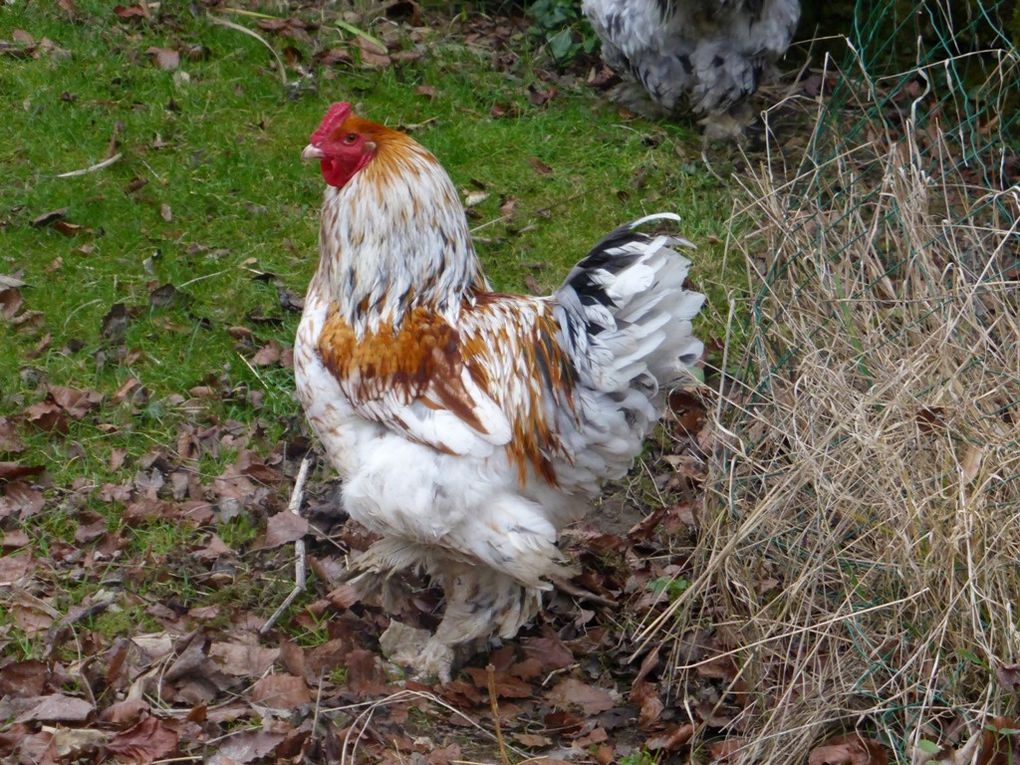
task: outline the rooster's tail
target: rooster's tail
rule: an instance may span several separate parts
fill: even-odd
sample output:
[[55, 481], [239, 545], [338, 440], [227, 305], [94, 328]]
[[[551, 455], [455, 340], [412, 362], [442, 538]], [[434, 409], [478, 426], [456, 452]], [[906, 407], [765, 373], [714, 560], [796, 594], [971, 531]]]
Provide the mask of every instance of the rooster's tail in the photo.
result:
[[566, 445], [573, 458], [570, 466], [563, 466], [579, 485], [589, 484], [597, 477], [621, 477], [641, 448], [643, 440], [662, 412], [668, 389], [690, 375], [703, 350], [703, 344], [692, 333], [691, 321], [704, 303], [705, 295], [684, 288], [691, 262], [675, 250], [695, 246], [679, 236], [647, 234], [638, 230], [645, 222], [680, 219], [675, 214], [663, 213], [641, 218], [608, 234], [570, 273], [555, 297], [561, 339], [577, 373], [575, 428], [561, 428], [561, 433], [571, 433]]

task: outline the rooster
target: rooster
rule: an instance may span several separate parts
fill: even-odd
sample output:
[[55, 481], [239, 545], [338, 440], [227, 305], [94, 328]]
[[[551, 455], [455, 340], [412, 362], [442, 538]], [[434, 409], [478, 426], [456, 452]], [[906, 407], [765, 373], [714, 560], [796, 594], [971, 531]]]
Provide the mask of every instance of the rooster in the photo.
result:
[[449, 679], [456, 646], [492, 636], [512, 637], [539, 609], [542, 592], [571, 572], [556, 544], [560, 528], [583, 515], [602, 480], [623, 477], [663, 409], [666, 392], [697, 362], [703, 350], [690, 325], [705, 296], [683, 288], [690, 262], [671, 248], [694, 246], [680, 238], [639, 232], [640, 225], [677, 216], [653, 215], [612, 231], [570, 272], [563, 286], [547, 298], [494, 293], [484, 276], [454, 184], [434, 156], [409, 136], [354, 115], [349, 103], [332, 104], [301, 157], [319, 161], [326, 188], [321, 219], [319, 264], [309, 286], [295, 344], [295, 372], [298, 396], [328, 458], [343, 480], [342, 509], [381, 537], [353, 563], [350, 582], [360, 594], [379, 592], [403, 569], [421, 569], [444, 588], [446, 612], [415, 665], [420, 674]]
[[626, 106], [647, 114], [649, 97], [658, 110], [673, 113], [685, 105], [701, 118], [709, 138], [732, 137], [741, 132], [747, 119], [745, 99], [756, 91], [765, 68], [784, 54], [789, 47], [800, 16], [800, 0], [583, 0], [582, 9], [602, 43], [603, 60], [613, 69], [629, 79], [614, 95]]

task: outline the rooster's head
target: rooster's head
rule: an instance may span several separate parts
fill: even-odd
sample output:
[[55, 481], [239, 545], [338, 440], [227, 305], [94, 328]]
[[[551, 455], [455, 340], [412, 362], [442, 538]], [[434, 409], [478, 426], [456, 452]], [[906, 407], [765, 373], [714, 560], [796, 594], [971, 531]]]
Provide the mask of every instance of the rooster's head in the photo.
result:
[[338, 188], [342, 187], [374, 157], [379, 147], [379, 142], [383, 134], [389, 131], [381, 126], [358, 117], [352, 113], [352, 105], [346, 101], [332, 104], [316, 131], [311, 135], [309, 143], [302, 152], [302, 159], [320, 159], [322, 174], [327, 184]]

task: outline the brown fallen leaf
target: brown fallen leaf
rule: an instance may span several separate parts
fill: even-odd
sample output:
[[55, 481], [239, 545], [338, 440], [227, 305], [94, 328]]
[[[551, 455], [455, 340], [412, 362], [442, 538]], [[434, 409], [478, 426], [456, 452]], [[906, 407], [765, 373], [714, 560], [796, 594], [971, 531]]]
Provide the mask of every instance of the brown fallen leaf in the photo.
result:
[[530, 748], [542, 748], [551, 746], [554, 743], [552, 739], [544, 735], [524, 733], [516, 733], [512, 736], [520, 745]]
[[553, 169], [537, 157], [531, 156], [528, 161], [537, 175], [549, 175], [553, 173]]
[[283, 348], [281, 344], [275, 340], [271, 340], [257, 351], [251, 360], [252, 364], [259, 366], [267, 366], [277, 364], [281, 359]]
[[0, 461], [0, 481], [7, 481], [38, 474], [44, 471], [44, 466], [38, 465], [24, 465], [16, 462]]
[[977, 765], [1015, 765], [1020, 759], [1020, 734], [1017, 720], [1007, 717], [1001, 716], [993, 718], [986, 723], [982, 735], [981, 748], [976, 761]]
[[548, 673], [558, 669], [562, 669], [574, 663], [574, 657], [564, 643], [554, 633], [548, 636], [522, 639], [522, 644], [524, 655], [529, 658], [537, 660], [543, 673]]
[[146, 51], [156, 66], [165, 71], [174, 71], [180, 66], [180, 55], [178, 51], [170, 48], [150, 47]]
[[365, 68], [382, 68], [390, 66], [392, 62], [385, 49], [366, 39], [359, 36], [356, 41], [356, 45], [360, 52], [361, 60], [361, 66]]
[[228, 642], [214, 642], [209, 649], [209, 656], [222, 672], [227, 674], [241, 677], [262, 675], [273, 663], [279, 655], [279, 648], [267, 648], [257, 645]]
[[21, 480], [13, 480], [5, 486], [3, 496], [0, 496], [0, 518], [15, 516], [23, 520], [41, 512], [45, 505], [45, 498], [40, 490]]
[[311, 695], [303, 677], [286, 674], [273, 674], [262, 678], [253, 685], [249, 692], [248, 697], [252, 702], [276, 709], [294, 709], [300, 706], [311, 702]]
[[51, 674], [46, 663], [38, 660], [13, 661], [0, 668], [0, 697], [9, 696], [20, 698], [42, 696], [50, 681]]
[[29, 224], [33, 227], [39, 228], [48, 225], [64, 218], [68, 212], [68, 208], [60, 208], [42, 214], [33, 219]]
[[94, 390], [83, 390], [62, 386], [51, 386], [47, 387], [50, 398], [73, 419], [81, 419], [92, 409], [96, 408], [101, 402], [103, 398], [102, 394]]
[[106, 750], [113, 755], [125, 758], [131, 762], [149, 763], [176, 753], [180, 734], [165, 721], [155, 717], [146, 717], [132, 727], [122, 732], [105, 745]]
[[281, 733], [271, 733], [263, 731], [244, 731], [229, 736], [219, 742], [218, 747], [215, 752], [207, 761], [211, 763], [227, 763], [231, 762], [246, 763], [272, 755], [275, 750], [287, 737]]
[[149, 18], [149, 14], [145, 4], [135, 4], [130, 6], [116, 5], [113, 9], [113, 13], [122, 19], [136, 21]]
[[58, 722], [81, 722], [87, 719], [94, 709], [93, 705], [83, 699], [58, 693], [38, 697], [33, 706], [17, 718], [15, 722]]
[[[533, 695], [534, 690], [530, 683], [525, 682], [519, 678], [504, 672], [494, 672], [492, 676], [493, 685], [498, 698], [528, 698]], [[489, 674], [486, 669], [474, 667], [465, 668], [464, 673], [470, 676], [476, 687], [484, 691], [489, 689]]]
[[285, 511], [272, 516], [267, 523], [267, 529], [264, 541], [257, 549], [269, 549], [293, 542], [305, 536], [309, 531], [309, 525], [306, 519], [289, 511]]
[[675, 727], [661, 734], [648, 738], [645, 743], [646, 748], [652, 751], [675, 751], [687, 743], [693, 734], [694, 730], [694, 726], [691, 722]]
[[9, 586], [14, 584], [29, 574], [35, 567], [35, 561], [29, 553], [13, 555], [0, 557], [0, 586]]
[[1006, 691], [1015, 693], [1020, 690], [1020, 664], [1002, 664], [996, 663], [995, 670], [996, 677], [999, 683]]
[[11, 530], [3, 532], [2, 540], [0, 540], [0, 546], [7, 548], [18, 548], [26, 546], [30, 543], [31, 539], [25, 531], [20, 529]]
[[13, 319], [23, 307], [24, 303], [20, 290], [14, 287], [4, 287], [0, 289], [0, 318], [7, 320]]
[[143, 714], [149, 714], [151, 707], [147, 702], [141, 699], [127, 699], [114, 703], [102, 710], [99, 716], [101, 721], [120, 728], [133, 725], [138, 722]]
[[326, 66], [341, 64], [353, 64], [353, 55], [346, 48], [330, 48], [315, 55], [314, 60], [320, 64]]
[[106, 314], [102, 319], [101, 328], [101, 335], [111, 344], [117, 345], [123, 342], [129, 320], [129, 316], [126, 308], [123, 303], [114, 303]]
[[532, 84], [527, 87], [528, 100], [535, 106], [542, 106], [546, 104], [557, 95], [557, 90], [555, 86], [550, 86], [546, 88], [540, 88]]
[[574, 678], [567, 678], [559, 683], [547, 694], [547, 698], [559, 707], [576, 706], [582, 709], [585, 714], [589, 716], [595, 715], [612, 708], [617, 703], [606, 689], [586, 684]]
[[888, 759], [882, 746], [876, 741], [863, 737], [858, 734], [850, 734], [832, 738], [812, 750], [808, 759], [808, 765], [888, 765]]
[[365, 650], [357, 649], [349, 652], [344, 659], [347, 670], [347, 684], [355, 693], [364, 694], [380, 693], [385, 687], [383, 674], [375, 653]]

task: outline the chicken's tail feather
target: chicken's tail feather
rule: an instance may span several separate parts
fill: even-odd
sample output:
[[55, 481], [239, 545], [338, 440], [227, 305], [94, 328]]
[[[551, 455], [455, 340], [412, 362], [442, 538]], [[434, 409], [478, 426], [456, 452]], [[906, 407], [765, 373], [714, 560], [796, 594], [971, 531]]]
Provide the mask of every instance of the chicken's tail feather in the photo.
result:
[[577, 379], [574, 426], [563, 423], [560, 432], [569, 434], [567, 446], [572, 456], [571, 465], [556, 468], [558, 473], [569, 472], [580, 485], [593, 483], [599, 477], [618, 477], [625, 473], [640, 448], [641, 442], [661, 414], [667, 390], [685, 377], [700, 358], [704, 346], [692, 333], [691, 321], [704, 303], [704, 295], [684, 287], [691, 262], [676, 251], [695, 247], [680, 236], [642, 232], [639, 227], [652, 222], [679, 221], [678, 215], [659, 212], [618, 228], [601, 240], [571, 272], [555, 296], [561, 343], [574, 363]]

